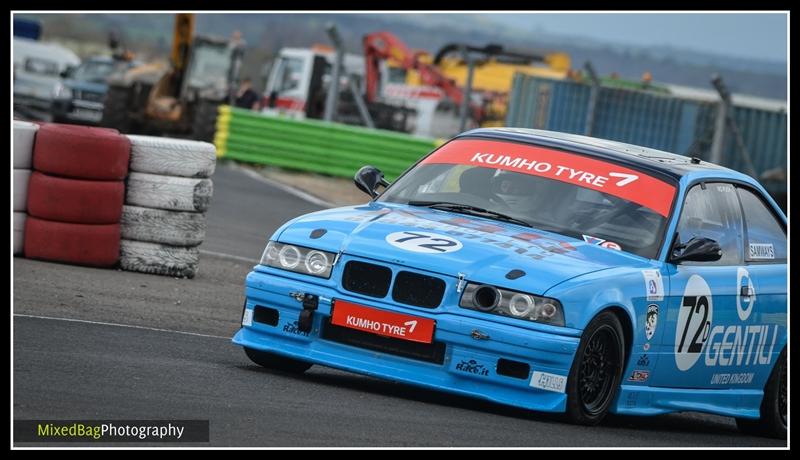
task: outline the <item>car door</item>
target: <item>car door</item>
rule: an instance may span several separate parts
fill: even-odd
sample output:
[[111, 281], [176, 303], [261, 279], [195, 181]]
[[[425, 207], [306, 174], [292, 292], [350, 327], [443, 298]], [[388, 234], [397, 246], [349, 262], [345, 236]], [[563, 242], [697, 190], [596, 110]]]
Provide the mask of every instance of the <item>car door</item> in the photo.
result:
[[667, 315], [660, 315], [665, 327], [661, 345], [662, 354], [659, 358], [649, 384], [655, 386], [686, 388], [712, 388], [719, 385], [714, 382], [715, 375], [721, 372], [720, 363], [729, 359], [730, 351], [713, 353], [723, 340], [726, 344], [736, 340], [724, 327], [738, 322], [736, 306], [737, 296], [737, 275], [744, 262], [744, 242], [742, 213], [735, 187], [731, 183], [710, 182], [696, 184], [687, 192], [673, 240], [684, 243], [695, 237], [709, 238], [718, 242], [723, 253], [719, 260], [706, 262], [684, 261], [677, 263], [667, 262], [666, 269], [670, 280], [666, 305]]
[[774, 364], [786, 343], [787, 329], [787, 290], [788, 286], [787, 269], [787, 240], [785, 222], [759, 191], [740, 185], [736, 190], [742, 206], [745, 231], [745, 266], [739, 269], [737, 276], [738, 287], [740, 291], [736, 305], [738, 318], [742, 328], [753, 337], [753, 346], [758, 352], [746, 354], [728, 379], [730, 387], [743, 388], [763, 388]]

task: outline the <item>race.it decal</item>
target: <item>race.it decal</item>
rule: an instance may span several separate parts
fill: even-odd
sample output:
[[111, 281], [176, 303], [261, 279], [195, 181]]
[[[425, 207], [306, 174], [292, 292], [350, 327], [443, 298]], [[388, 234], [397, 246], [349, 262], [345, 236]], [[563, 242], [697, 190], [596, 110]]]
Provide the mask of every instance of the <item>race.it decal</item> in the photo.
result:
[[460, 139], [449, 142], [423, 160], [422, 164], [458, 164], [494, 168], [553, 179], [615, 196], [644, 206], [663, 216], [668, 216], [676, 191], [676, 187], [666, 182], [638, 171], [582, 155], [537, 146], [498, 141], [467, 139]]
[[649, 269], [647, 270], [642, 270], [645, 286], [645, 291], [647, 294], [647, 301], [663, 301], [664, 291], [663, 282], [660, 271], [656, 269]]
[[640, 382], [638, 383], [644, 382], [648, 379], [650, 374], [649, 371], [643, 370], [634, 370], [627, 380], [627, 381], [632, 382]]
[[[770, 365], [779, 332], [777, 324], [735, 324], [733, 325], [716, 325], [711, 329], [705, 355], [705, 365], [710, 366]], [[736, 301], [737, 315], [742, 322], [748, 321], [751, 317], [755, 307], [756, 297], [756, 291], [747, 269], [743, 267], [737, 267], [737, 290]], [[752, 380], [752, 375], [735, 374], [715, 374], [711, 379], [711, 384], [746, 384]], [[747, 295], [742, 295], [743, 288], [747, 290]]]
[[658, 319], [658, 306], [655, 304], [650, 304], [647, 309], [645, 321], [645, 334], [648, 341], [654, 336], [657, 325]]
[[553, 392], [564, 393], [566, 388], [567, 377], [565, 376], [554, 374], [538, 371], [534, 371], [530, 383], [531, 387]]
[[417, 231], [403, 231], [391, 233], [385, 237], [386, 241], [390, 244], [404, 250], [421, 253], [434, 254], [447, 253], [457, 251], [463, 247], [461, 242], [453, 238], [439, 234]]
[[713, 306], [710, 288], [704, 279], [698, 275], [692, 275], [689, 279], [682, 298], [676, 326], [675, 347], [675, 358], [678, 369], [684, 371], [691, 369], [697, 361], [709, 336], [710, 327], [713, 317]]
[[764, 244], [750, 243], [749, 246], [749, 258], [755, 260], [771, 260], [775, 258], [774, 250], [773, 245], [768, 243]]

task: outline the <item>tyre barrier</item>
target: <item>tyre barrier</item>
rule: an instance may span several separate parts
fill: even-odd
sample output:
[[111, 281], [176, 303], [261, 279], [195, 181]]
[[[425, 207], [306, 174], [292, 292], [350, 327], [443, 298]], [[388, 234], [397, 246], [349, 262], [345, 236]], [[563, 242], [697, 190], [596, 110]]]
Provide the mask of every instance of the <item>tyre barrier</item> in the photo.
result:
[[123, 207], [121, 222], [121, 235], [123, 239], [187, 247], [200, 245], [205, 237], [206, 227], [206, 217], [204, 213], [171, 211], [127, 205]]
[[27, 207], [28, 185], [31, 174], [31, 170], [27, 169], [14, 169], [13, 174], [13, 184], [14, 182], [13, 191], [14, 195], [13, 206], [13, 211], [26, 211]]
[[78, 179], [101, 180], [123, 180], [127, 174], [130, 155], [130, 142], [128, 138], [111, 129], [61, 124], [44, 124], [37, 131], [33, 152], [33, 169], [53, 175]]
[[120, 224], [94, 225], [58, 222], [43, 220], [28, 215], [24, 230], [24, 255], [29, 258], [100, 267], [112, 267], [118, 262], [120, 254]]
[[203, 212], [207, 210], [213, 193], [213, 185], [211, 180], [206, 178], [187, 178], [132, 172], [128, 177], [125, 203], [131, 205], [176, 211], [184, 211]]
[[123, 239], [120, 244], [120, 265], [122, 269], [132, 271], [169, 276], [191, 278], [195, 276], [199, 259], [199, 251], [197, 247], [184, 247]]
[[39, 129], [39, 125], [32, 123], [18, 120], [14, 120], [13, 139], [13, 160], [15, 169], [30, 169], [32, 164], [32, 154], [36, 133]]
[[36, 171], [31, 175], [28, 191], [28, 213], [32, 216], [42, 219], [69, 223], [84, 224], [112, 224], [119, 223], [124, 199], [124, 183], [120, 181], [101, 181], [70, 179], [52, 176]]
[[13, 212], [13, 255], [19, 255], [23, 253], [25, 229], [27, 214], [23, 212]]
[[130, 170], [136, 172], [172, 176], [203, 178], [209, 177], [214, 173], [216, 162], [216, 150], [213, 144], [204, 142], [136, 135], [127, 136], [131, 143]]

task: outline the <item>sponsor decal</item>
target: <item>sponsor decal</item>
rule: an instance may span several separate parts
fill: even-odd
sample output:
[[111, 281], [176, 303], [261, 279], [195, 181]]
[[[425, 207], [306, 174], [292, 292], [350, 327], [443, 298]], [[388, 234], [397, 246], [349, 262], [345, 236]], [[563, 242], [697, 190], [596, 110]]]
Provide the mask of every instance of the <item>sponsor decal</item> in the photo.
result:
[[252, 326], [253, 316], [253, 309], [249, 309], [245, 308], [242, 320], [242, 326], [246, 326], [248, 327]]
[[331, 319], [332, 324], [346, 327], [388, 337], [401, 339], [415, 342], [432, 343], [435, 324], [434, 320], [366, 307], [338, 299], [334, 303]]
[[300, 330], [298, 325], [298, 321], [294, 321], [292, 322], [288, 322], [283, 326], [282, 331], [288, 333], [308, 337], [309, 333], [304, 331]]
[[754, 377], [754, 373], [750, 372], [744, 373], [717, 373], [713, 374], [709, 384], [716, 385], [745, 384], [750, 384]]
[[664, 291], [663, 282], [660, 271], [656, 269], [649, 269], [647, 270], [642, 270], [642, 274], [645, 282], [645, 291], [647, 294], [647, 301], [662, 301], [664, 296]]
[[645, 370], [634, 370], [627, 380], [627, 381], [632, 382], [645, 382], [649, 377], [650, 372]]
[[446, 236], [433, 233], [413, 231], [403, 231], [391, 233], [385, 237], [386, 241], [390, 244], [401, 249], [414, 252], [432, 254], [455, 252], [463, 247], [462, 243], [455, 239]]
[[424, 160], [422, 164], [459, 164], [499, 169], [543, 177], [564, 182], [609, 194], [644, 206], [666, 217], [669, 213], [676, 190], [675, 186], [647, 174], [608, 162], [581, 155], [543, 147], [498, 141], [466, 139], [450, 141]]
[[590, 244], [597, 245], [599, 245], [605, 241], [604, 239], [599, 238], [588, 235], [582, 235], [584, 241]]
[[733, 193], [735, 190], [733, 186], [729, 184], [718, 184], [717, 186], [716, 184], [716, 189], [718, 192], [729, 193]]
[[479, 364], [476, 360], [472, 359], [468, 361], [466, 360], [461, 360], [456, 366], [456, 370], [463, 372], [482, 376], [486, 376], [489, 374], [489, 370], [483, 364]]
[[[715, 325], [710, 331], [705, 352], [705, 366], [731, 366], [770, 365], [779, 332], [779, 325], [759, 324], [734, 324], [732, 325]], [[737, 293], [736, 302], [738, 318], [743, 322], [751, 317], [756, 299], [756, 294], [748, 271], [740, 266], [737, 270]], [[741, 296], [743, 286], [750, 291], [750, 296]]]
[[553, 392], [564, 393], [566, 387], [567, 377], [565, 376], [554, 374], [538, 371], [534, 371], [530, 383], [531, 387]]
[[648, 342], [644, 344], [643, 345], [643, 351], [649, 351], [650, 347], [650, 343]]
[[769, 243], [761, 244], [753, 243], [749, 243], [749, 258], [755, 260], [771, 260], [775, 258], [773, 245]]
[[647, 354], [642, 354], [644, 355], [641, 355], [637, 362], [637, 366], [648, 367], [650, 366], [650, 362], [649, 358]]
[[637, 405], [638, 393], [639, 392], [632, 391], [627, 393], [627, 398], [626, 403], [627, 407], [633, 407]]
[[620, 245], [618, 243], [610, 241], [604, 241], [604, 242], [600, 244], [600, 246], [605, 248], [610, 249], [621, 251], [622, 249]]
[[699, 358], [708, 339], [713, 315], [713, 305], [709, 286], [701, 276], [695, 274], [689, 278], [683, 295], [676, 325], [675, 348], [675, 358], [678, 369], [682, 371], [686, 371], [692, 368]]
[[604, 240], [604, 239], [588, 235], [582, 235], [584, 241], [590, 244], [594, 245], [598, 245], [608, 249], [621, 250], [621, 246], [615, 242]]
[[645, 333], [647, 341], [651, 340], [654, 335], [657, 326], [658, 320], [658, 314], [659, 312], [658, 305], [654, 304], [650, 304], [647, 309], [645, 321]]

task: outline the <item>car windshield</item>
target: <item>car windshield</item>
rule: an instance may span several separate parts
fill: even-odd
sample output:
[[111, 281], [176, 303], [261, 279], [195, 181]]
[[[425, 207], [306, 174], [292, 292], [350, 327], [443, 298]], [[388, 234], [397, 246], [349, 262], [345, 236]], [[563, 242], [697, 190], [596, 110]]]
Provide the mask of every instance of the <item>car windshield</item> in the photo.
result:
[[427, 157], [385, 191], [377, 201], [424, 206], [511, 222], [561, 234], [611, 249], [621, 250], [649, 258], [656, 258], [676, 191], [675, 184], [611, 162], [564, 151], [517, 143], [466, 138], [451, 141]]
[[83, 64], [77, 68], [72, 76], [73, 79], [81, 81], [104, 81], [111, 74], [114, 69], [114, 64], [110, 62], [91, 61]]

